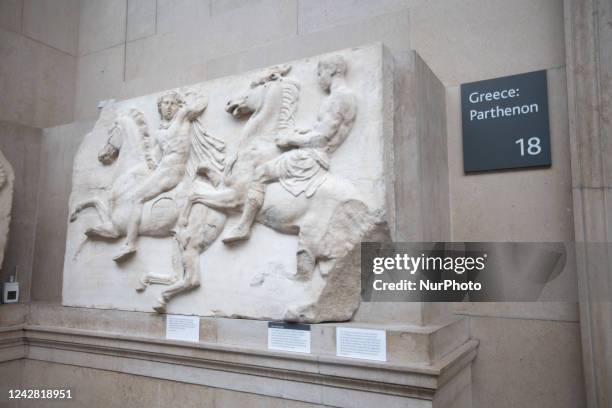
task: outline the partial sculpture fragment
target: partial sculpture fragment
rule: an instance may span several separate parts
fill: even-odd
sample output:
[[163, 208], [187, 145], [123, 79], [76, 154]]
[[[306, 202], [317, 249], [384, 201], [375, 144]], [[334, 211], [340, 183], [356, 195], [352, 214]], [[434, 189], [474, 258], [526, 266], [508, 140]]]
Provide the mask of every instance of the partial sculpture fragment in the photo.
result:
[[11, 213], [13, 196], [14, 180], [14, 173], [10, 164], [1, 151], [0, 152], [0, 268], [3, 262], [9, 234], [9, 227], [11, 219]]

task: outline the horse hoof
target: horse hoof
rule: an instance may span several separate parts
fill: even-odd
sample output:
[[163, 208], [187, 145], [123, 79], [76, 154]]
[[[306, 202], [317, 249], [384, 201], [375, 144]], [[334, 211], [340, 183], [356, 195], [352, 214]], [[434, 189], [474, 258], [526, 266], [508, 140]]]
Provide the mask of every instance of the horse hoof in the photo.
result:
[[222, 239], [223, 244], [230, 244], [248, 239], [250, 234], [248, 230], [238, 229], [234, 229], [236, 230], [231, 231], [227, 236]]
[[135, 288], [136, 292], [141, 293], [145, 291], [148, 285], [147, 283], [141, 280], [140, 280], [137, 287]]
[[158, 313], [162, 314], [166, 312], [166, 303], [159, 300], [158, 303], [158, 305], [153, 307], [153, 310]]
[[136, 248], [133, 246], [124, 246], [121, 250], [117, 255], [113, 257], [113, 261], [118, 262], [116, 263], [121, 262], [123, 261], [132, 255], [136, 252]]

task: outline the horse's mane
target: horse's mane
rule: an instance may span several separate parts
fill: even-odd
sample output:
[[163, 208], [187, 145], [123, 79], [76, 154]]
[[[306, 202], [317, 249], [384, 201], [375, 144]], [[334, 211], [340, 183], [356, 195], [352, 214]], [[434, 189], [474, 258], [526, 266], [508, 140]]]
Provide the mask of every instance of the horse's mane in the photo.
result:
[[297, 110], [299, 98], [300, 86], [299, 82], [286, 78], [281, 81], [282, 90], [281, 91], [281, 104], [279, 116], [277, 124], [277, 130], [280, 132], [291, 130], [295, 127], [295, 117]]
[[154, 169], [156, 165], [155, 159], [152, 155], [152, 143], [150, 134], [149, 130], [144, 114], [140, 111], [136, 109], [132, 109], [129, 111], [129, 115], [137, 126], [140, 139], [141, 150], [143, 151], [144, 157], [146, 162], [149, 169]]
[[271, 82], [278, 82], [281, 86], [281, 106], [277, 124], [277, 130], [281, 132], [293, 129], [295, 124], [295, 116], [298, 104], [300, 88], [299, 82], [293, 79], [287, 77], [292, 68], [292, 65], [283, 65], [270, 68], [262, 75], [251, 83], [251, 87], [259, 86]]

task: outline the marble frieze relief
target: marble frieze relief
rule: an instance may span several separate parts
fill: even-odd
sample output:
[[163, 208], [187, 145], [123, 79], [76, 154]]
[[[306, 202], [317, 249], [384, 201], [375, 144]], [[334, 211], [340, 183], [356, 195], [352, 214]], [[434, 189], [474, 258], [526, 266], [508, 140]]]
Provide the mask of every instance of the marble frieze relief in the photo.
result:
[[85, 138], [75, 158], [63, 284], [63, 304], [73, 306], [308, 322], [349, 320], [359, 305], [360, 293], [359, 242], [386, 238], [384, 143], [383, 127], [389, 105], [383, 103], [384, 90], [391, 86], [384, 49], [381, 44], [342, 51], [111, 104], [104, 107], [92, 131]]
[[[0, 267], [1, 267], [4, 259], [4, 255], [7, 245], [9, 233], [9, 229], [11, 218], [12, 203], [13, 199], [14, 179], [15, 178], [13, 168], [0, 150]], [[10, 271], [12, 275], [15, 271]]]

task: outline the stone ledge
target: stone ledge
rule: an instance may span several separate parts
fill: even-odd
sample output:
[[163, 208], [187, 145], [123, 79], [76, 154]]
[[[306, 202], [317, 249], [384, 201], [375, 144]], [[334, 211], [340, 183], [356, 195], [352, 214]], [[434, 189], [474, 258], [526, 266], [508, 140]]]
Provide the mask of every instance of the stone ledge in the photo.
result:
[[[466, 318], [455, 318], [424, 326], [408, 325], [380, 325], [356, 322], [316, 324], [312, 326], [312, 355], [268, 351], [266, 347], [267, 322], [241, 319], [201, 318], [199, 344], [164, 339], [165, 317], [151, 313], [74, 308], [48, 304], [28, 304], [16, 309], [11, 308], [0, 310], [0, 362], [23, 359], [61, 365], [88, 368], [235, 391], [329, 406], [352, 408], [371, 406], [426, 408], [470, 406], [471, 384], [471, 363], [477, 352], [478, 342], [469, 338], [469, 329]], [[388, 354], [389, 361], [385, 363], [335, 357], [335, 330], [336, 326], [345, 326], [387, 330]]]
[[25, 324], [19, 324], [10, 326], [0, 327], [0, 363], [21, 359], [26, 357], [26, 345], [24, 331]]
[[[324, 394], [332, 389], [343, 389], [361, 393], [381, 393], [388, 397], [413, 398], [431, 400], [439, 389], [469, 366], [476, 354], [478, 341], [470, 340], [431, 365], [421, 364], [390, 364], [323, 356], [304, 355], [275, 352], [207, 343], [190, 343], [140, 336], [130, 336], [84, 330], [32, 325], [17, 325], [3, 328], [0, 332], [0, 358], [4, 361], [22, 358], [101, 369], [223, 388], [287, 397], [279, 393], [278, 384], [267, 387], [262, 381], [283, 382], [298, 393], [289, 398], [310, 401], [297, 395], [307, 394], [306, 389], [322, 387], [320, 391]], [[316, 398], [309, 402], [322, 402]]]
[[27, 317], [30, 312], [30, 303], [11, 303], [7, 304], [0, 304], [0, 331], [3, 327], [16, 325], [21, 324], [25, 322]]
[[[453, 317], [441, 322], [424, 326], [405, 324], [377, 324], [358, 322], [332, 323], [317, 324], [312, 326], [312, 355], [335, 357], [335, 327], [354, 327], [374, 329], [383, 329], [387, 331], [387, 346], [388, 364], [432, 364], [467, 341], [469, 337], [468, 320], [462, 317]], [[165, 338], [165, 317], [154, 313], [82, 308], [40, 304], [32, 304], [28, 316], [28, 324], [35, 326], [61, 327], [88, 331], [96, 333], [119, 333], [123, 336], [147, 337], [156, 339]], [[200, 317], [200, 340], [204, 343], [267, 351], [267, 322], [258, 320]]]

